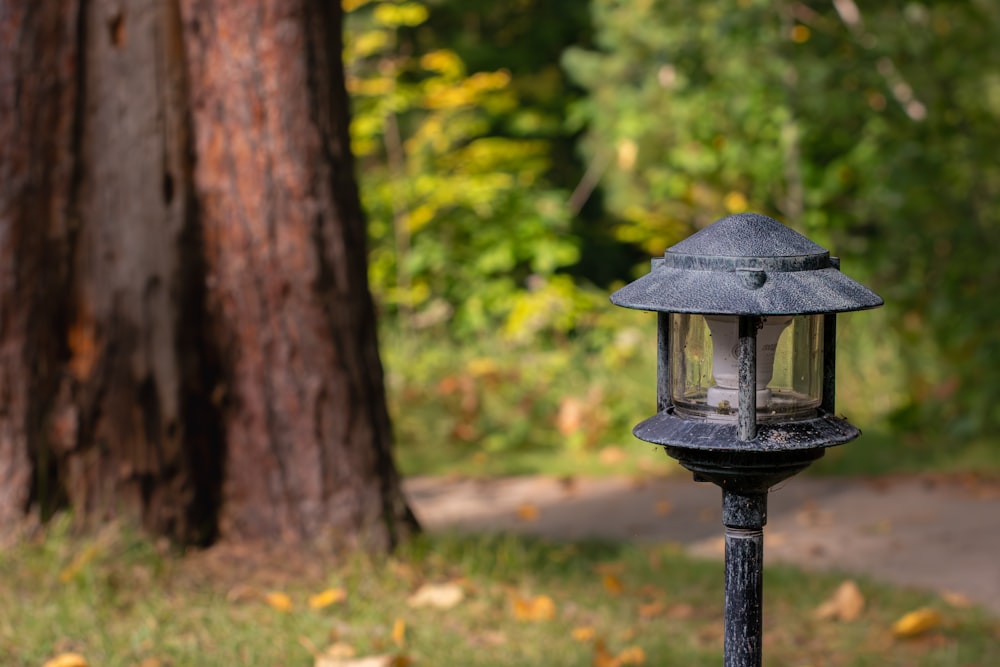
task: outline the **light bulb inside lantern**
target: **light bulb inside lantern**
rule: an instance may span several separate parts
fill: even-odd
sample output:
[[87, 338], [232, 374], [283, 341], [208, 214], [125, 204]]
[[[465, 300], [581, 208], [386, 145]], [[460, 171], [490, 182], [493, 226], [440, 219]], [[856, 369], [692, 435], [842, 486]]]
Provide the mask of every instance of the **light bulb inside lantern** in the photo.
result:
[[[688, 417], [736, 421], [739, 408], [738, 340], [739, 320], [737, 316], [672, 313], [670, 317], [669, 345], [669, 372], [670, 402], [678, 414]], [[769, 316], [762, 318], [757, 332], [756, 377], [757, 419], [761, 421], [807, 419], [813, 417], [822, 399], [823, 365], [823, 314], [790, 316]]]
[[[705, 320], [712, 336], [712, 368], [715, 385], [708, 388], [706, 403], [724, 415], [731, 411], [734, 415], [738, 408], [739, 382], [738, 360], [739, 318], [735, 316], [705, 315]], [[757, 332], [756, 343], [756, 401], [758, 410], [771, 404], [772, 393], [768, 386], [773, 376], [776, 350], [780, 336], [793, 320], [792, 316], [772, 316], [761, 318], [761, 326]]]

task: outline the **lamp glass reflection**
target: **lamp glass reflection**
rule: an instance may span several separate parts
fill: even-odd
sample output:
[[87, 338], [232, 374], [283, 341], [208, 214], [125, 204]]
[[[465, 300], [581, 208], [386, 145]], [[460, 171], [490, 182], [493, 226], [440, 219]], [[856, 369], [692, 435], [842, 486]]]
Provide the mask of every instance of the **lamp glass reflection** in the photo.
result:
[[[738, 317], [727, 315], [698, 315], [673, 313], [670, 317], [671, 400], [679, 415], [714, 420], [736, 420], [738, 412]], [[763, 316], [757, 334], [757, 369], [756, 384], [758, 421], [807, 419], [815, 415], [822, 399], [823, 319], [821, 315]]]

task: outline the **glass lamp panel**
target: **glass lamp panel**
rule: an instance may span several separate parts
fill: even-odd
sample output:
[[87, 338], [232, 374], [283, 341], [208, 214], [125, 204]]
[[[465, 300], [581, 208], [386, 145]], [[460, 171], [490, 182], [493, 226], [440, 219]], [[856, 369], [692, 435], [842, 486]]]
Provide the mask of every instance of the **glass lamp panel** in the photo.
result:
[[[738, 320], [737, 316], [695, 315], [671, 313], [671, 348], [670, 352], [671, 398], [678, 414], [697, 418], [736, 421], [738, 410]], [[814, 416], [822, 398], [822, 321], [822, 315], [764, 316], [757, 334], [757, 367], [756, 388], [758, 421], [806, 419]]]

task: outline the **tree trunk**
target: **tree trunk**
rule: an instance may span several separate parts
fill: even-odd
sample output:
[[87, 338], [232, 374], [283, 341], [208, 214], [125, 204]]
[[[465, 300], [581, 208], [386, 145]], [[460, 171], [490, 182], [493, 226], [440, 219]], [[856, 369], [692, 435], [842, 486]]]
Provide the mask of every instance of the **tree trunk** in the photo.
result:
[[0, 522], [9, 524], [36, 505], [44, 515], [65, 504], [90, 522], [137, 513], [151, 530], [192, 544], [224, 537], [390, 548], [416, 525], [402, 497], [390, 450], [391, 437], [366, 274], [364, 224], [353, 174], [341, 57], [340, 4], [314, 0], [65, 0], [41, 3], [24, 0], [0, 11], [0, 86], [0, 414]]

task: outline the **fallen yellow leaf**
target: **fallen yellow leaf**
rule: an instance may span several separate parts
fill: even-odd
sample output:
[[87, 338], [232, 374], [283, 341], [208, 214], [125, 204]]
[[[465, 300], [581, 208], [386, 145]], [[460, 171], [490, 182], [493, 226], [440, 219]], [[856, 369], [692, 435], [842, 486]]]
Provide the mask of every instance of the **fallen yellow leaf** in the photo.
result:
[[440, 609], [450, 609], [460, 603], [464, 597], [463, 589], [457, 583], [448, 583], [444, 584], [426, 584], [422, 586], [412, 595], [408, 598], [407, 603], [410, 607], [430, 607]]
[[910, 638], [918, 636], [940, 625], [942, 621], [941, 615], [936, 611], [928, 607], [924, 607], [910, 612], [906, 614], [896, 621], [892, 629], [893, 635], [898, 638]]
[[621, 595], [624, 591], [624, 586], [621, 581], [616, 575], [609, 573], [602, 574], [602, 584], [606, 591], [612, 595]]
[[397, 618], [394, 623], [391, 636], [394, 643], [400, 648], [404, 648], [406, 641], [406, 625], [405, 620], [401, 618]]
[[308, 605], [311, 609], [318, 610], [342, 601], [346, 599], [347, 595], [346, 590], [339, 588], [331, 588], [309, 597], [308, 601]]
[[856, 583], [850, 579], [842, 583], [828, 599], [816, 608], [814, 615], [818, 620], [838, 620], [846, 622], [850, 622], [858, 619], [864, 610], [865, 600]]
[[638, 646], [632, 646], [625, 649], [619, 653], [616, 659], [619, 665], [640, 665], [645, 663], [646, 659], [646, 655], [643, 649]]
[[618, 660], [608, 650], [603, 640], [597, 640], [594, 645], [594, 655], [592, 663], [592, 667], [619, 667]]
[[89, 667], [89, 663], [82, 655], [75, 653], [63, 653], [43, 663], [43, 667]]
[[286, 594], [282, 592], [270, 592], [265, 595], [264, 599], [267, 604], [276, 610], [284, 612], [289, 611], [293, 608], [293, 603], [290, 597]]
[[661, 500], [656, 503], [655, 508], [656, 513], [661, 516], [667, 516], [673, 512], [673, 506], [671, 502], [666, 500]]
[[550, 620], [554, 618], [556, 614], [556, 607], [554, 602], [551, 597], [544, 595], [528, 598], [524, 598], [515, 595], [513, 599], [513, 606], [515, 618], [520, 621], [541, 621]]
[[570, 633], [573, 639], [579, 642], [588, 642], [593, 640], [596, 636], [596, 631], [594, 627], [590, 626], [582, 626], [574, 628]]
[[540, 511], [536, 505], [529, 503], [524, 503], [518, 507], [516, 511], [518, 518], [524, 521], [534, 521], [539, 517]]

